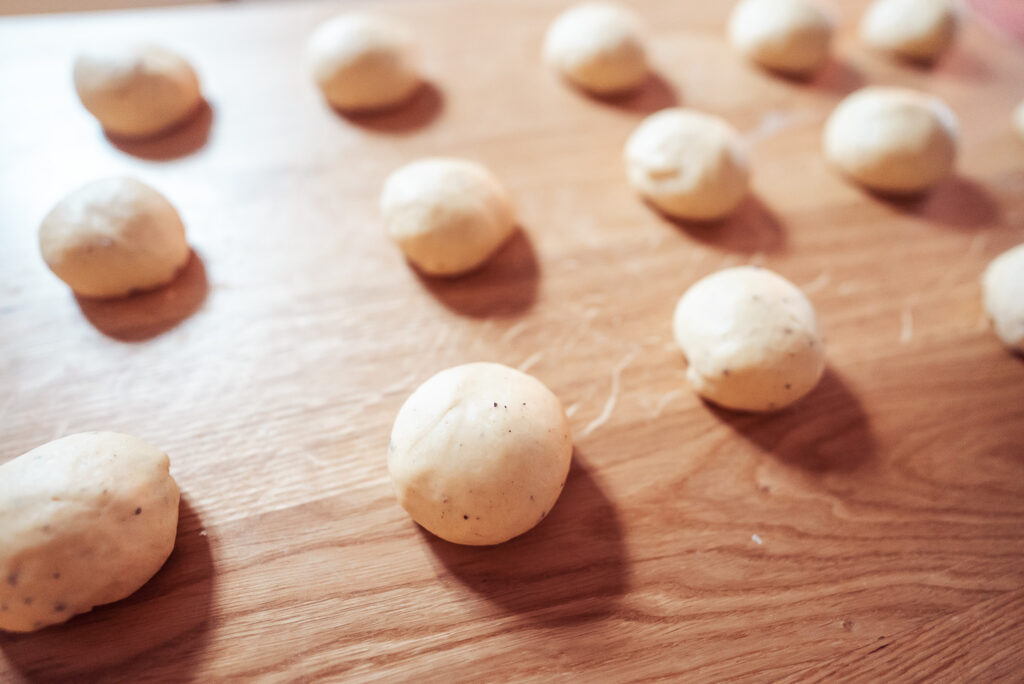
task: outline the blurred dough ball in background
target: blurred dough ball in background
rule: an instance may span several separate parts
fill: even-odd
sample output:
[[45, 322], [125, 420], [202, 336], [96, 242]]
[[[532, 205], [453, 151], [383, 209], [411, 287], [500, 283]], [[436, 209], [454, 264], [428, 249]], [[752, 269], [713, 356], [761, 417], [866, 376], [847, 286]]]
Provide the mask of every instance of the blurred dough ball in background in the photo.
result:
[[417, 523], [439, 537], [455, 543], [474, 545], [496, 545], [530, 530], [549, 513], [561, 494], [570, 466], [573, 448], [571, 429], [560, 400], [543, 384], [532, 376], [497, 363], [470, 363], [441, 371], [422, 384], [402, 405], [394, 423], [387, 458], [388, 469], [400, 504]]
[[1018, 353], [1024, 354], [1024, 243], [1010, 249], [997, 257], [990, 263], [982, 277], [983, 300], [986, 311], [1000, 340], [1010, 349]]
[[385, 181], [380, 200], [380, 209], [387, 233], [416, 267], [428, 275], [449, 276], [467, 272], [483, 264], [516, 230], [516, 218], [511, 199], [499, 180], [485, 167], [475, 162], [453, 158], [428, 158], [412, 162], [394, 171]]
[[581, 89], [599, 95], [611, 95], [636, 89], [647, 80], [649, 72], [640, 19], [632, 10], [617, 4], [602, 2], [587, 2], [570, 7], [554, 19], [546, 34], [543, 51], [545, 59], [566, 79]]
[[822, 67], [828, 59], [834, 21], [829, 11], [817, 0], [742, 0], [734, 8], [729, 20], [728, 33], [732, 46], [749, 59], [769, 69], [796, 76], [808, 76]]
[[648, 116], [633, 132], [626, 143], [624, 154], [628, 178], [632, 187], [665, 214], [684, 220], [709, 221], [720, 219], [732, 212], [746, 196], [749, 183], [748, 163], [740, 136], [731, 125], [722, 118], [689, 109], [669, 108]]
[[379, 110], [393, 107], [411, 98], [423, 81], [414, 60], [412, 34], [406, 28], [387, 19], [369, 14], [345, 14], [328, 20], [315, 29], [309, 39], [306, 50], [306, 61], [316, 83], [329, 103], [342, 110], [353, 111]]
[[115, 46], [92, 49], [79, 55], [75, 60], [73, 75], [75, 88], [83, 105], [111, 135], [127, 138], [141, 138], [155, 135], [185, 121], [197, 110], [202, 101], [198, 78], [192, 66], [181, 56], [163, 47], [155, 45]]
[[171, 281], [188, 260], [191, 252], [186, 240], [184, 225], [176, 210], [164, 196], [144, 183], [129, 177], [115, 177], [95, 181], [73, 191], [57, 203], [44, 218], [39, 229], [39, 243], [44, 260], [54, 273], [79, 295], [99, 298], [116, 297], [161, 286]]
[[851, 178], [869, 188], [882, 193], [908, 195], [922, 192], [952, 172], [957, 152], [958, 126], [955, 114], [942, 100], [924, 93], [904, 88], [871, 86], [855, 92], [840, 102], [827, 121], [823, 138], [824, 153], [827, 159]]
[[957, 10], [951, 0], [876, 0], [865, 12], [860, 25], [860, 35], [863, 42], [872, 47], [909, 60], [928, 62], [936, 59], [952, 44], [958, 24]]
[[825, 369], [825, 352], [812, 305], [800, 289], [773, 271], [752, 266], [741, 266], [722, 270], [707, 276], [690, 287], [679, 300], [674, 316], [674, 335], [687, 360], [687, 379], [692, 388], [702, 397], [725, 408], [760, 412], [780, 409], [800, 399], [817, 385]]

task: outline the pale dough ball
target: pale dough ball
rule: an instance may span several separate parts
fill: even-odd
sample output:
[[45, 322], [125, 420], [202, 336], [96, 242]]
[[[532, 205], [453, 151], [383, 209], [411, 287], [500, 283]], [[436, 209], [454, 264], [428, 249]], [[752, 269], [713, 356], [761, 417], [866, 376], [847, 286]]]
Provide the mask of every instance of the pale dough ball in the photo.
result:
[[624, 153], [628, 178], [633, 188], [664, 213], [681, 219], [703, 221], [719, 219], [732, 212], [747, 195], [749, 180], [748, 163], [739, 134], [724, 119], [688, 109], [668, 108], [647, 117], [628, 139]]
[[532, 376], [496, 363], [472, 363], [443, 370], [426, 381], [409, 397], [400, 410], [393, 427], [386, 463], [400, 504], [416, 522], [439, 537], [455, 543], [474, 545], [498, 544], [530, 530], [549, 513], [561, 493], [570, 465], [573, 447], [570, 426], [560, 401], [546, 386]]
[[410, 98], [421, 84], [421, 77], [414, 62], [411, 34], [406, 28], [381, 17], [365, 14], [345, 14], [326, 21], [313, 32], [307, 45], [306, 60], [316, 83], [329, 103], [340, 109], [353, 111], [385, 109], [397, 105]]
[[610, 95], [634, 89], [644, 83], [648, 76], [648, 68], [640, 21], [632, 11], [618, 4], [599, 2], [587, 2], [570, 7], [553, 21], [546, 35], [543, 49], [545, 58], [563, 77], [582, 89], [600, 95]]
[[833, 18], [817, 0], [741, 0], [732, 11], [728, 28], [729, 37], [734, 48], [751, 60], [767, 68], [793, 75], [809, 75], [825, 64], [829, 55], [829, 47], [833, 31]]
[[79, 56], [74, 63], [74, 82], [79, 98], [86, 109], [97, 118], [103, 128], [113, 135], [136, 138], [154, 135], [183, 122], [198, 108], [202, 101], [198, 78], [191, 65], [181, 56], [161, 46], [145, 45], [141, 46], [116, 46], [90, 51]]
[[991, 262], [984, 273], [982, 279], [984, 306], [999, 339], [1011, 350], [1024, 354], [1024, 243], [1003, 253]]
[[949, 47], [955, 35], [958, 19], [953, 3], [949, 0], [877, 0], [868, 9], [862, 19], [860, 30], [861, 39], [868, 45], [903, 58], [920, 61], [932, 61]]
[[393, 172], [385, 181], [380, 200], [380, 208], [388, 235], [402, 250], [407, 258], [423, 272], [430, 275], [456, 275], [479, 267], [512, 235], [516, 227], [515, 212], [509, 195], [493, 174], [480, 164], [467, 160], [451, 158], [426, 158], [406, 165]]
[[813, 307], [801, 290], [787, 280], [771, 271], [753, 266], [741, 266], [722, 270], [705, 277], [690, 287], [678, 302], [674, 317], [674, 335], [688, 361], [687, 379], [692, 388], [704, 398], [725, 408], [748, 411], [773, 411], [792, 404], [816, 386], [825, 368], [824, 346], [820, 336]]
[[853, 179], [875, 191], [901, 195], [921, 192], [950, 174], [953, 169], [957, 150], [958, 124], [953, 111], [940, 99], [923, 93], [903, 88], [871, 86], [851, 94], [839, 104], [828, 119], [824, 133], [824, 154], [829, 161]]
[[1024, 102], [1021, 102], [1014, 111], [1013, 116], [1013, 125], [1016, 132], [1023, 140], [1024, 138]]
[[32, 631], [64, 621], [93, 607], [126, 598], [144, 584], [163, 566], [175, 543], [180, 491], [169, 473], [169, 456], [136, 437], [110, 432], [87, 432], [52, 441], [0, 466], [0, 629], [18, 632]]
[[190, 249], [186, 241], [184, 226], [177, 212], [164, 196], [144, 183], [130, 177], [115, 177], [92, 182], [74, 191], [58, 202], [42, 221], [39, 232], [40, 247], [44, 260], [54, 273], [80, 295], [90, 297], [119, 297], [136, 291], [152, 289], [170, 282], [189, 259]]

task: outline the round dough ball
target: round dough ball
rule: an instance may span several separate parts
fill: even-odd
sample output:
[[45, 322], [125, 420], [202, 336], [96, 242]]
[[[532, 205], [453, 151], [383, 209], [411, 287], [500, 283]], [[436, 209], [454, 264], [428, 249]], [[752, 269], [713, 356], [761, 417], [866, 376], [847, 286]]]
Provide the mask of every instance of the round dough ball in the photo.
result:
[[173, 550], [178, 517], [179, 489], [169, 473], [169, 456], [136, 437], [110, 432], [87, 432], [52, 441], [0, 466], [0, 629], [18, 632], [32, 631], [61, 622], [100, 605], [119, 600], [135, 592], [159, 570]]
[[993, 260], [983, 274], [982, 281], [984, 306], [998, 337], [1010, 350], [1024, 354], [1024, 243], [1010, 249]]
[[701, 397], [726, 408], [747, 411], [773, 411], [792, 404], [816, 386], [825, 368], [824, 346], [819, 333], [813, 307], [801, 290], [787, 280], [771, 271], [753, 266], [741, 266], [722, 270], [705, 277], [690, 287], [678, 302], [674, 317], [674, 336], [688, 361], [687, 378], [690, 385]]
[[326, 21], [313, 32], [307, 45], [306, 60], [315, 81], [328, 102], [339, 109], [352, 111], [385, 109], [397, 105], [410, 98], [421, 84], [421, 78], [413, 58], [411, 33], [401, 26], [381, 17], [365, 14], [345, 14]]
[[810, 75], [824, 65], [829, 55], [829, 47], [833, 31], [833, 20], [829, 13], [816, 0], [742, 0], [732, 11], [728, 27], [729, 37], [734, 48], [751, 60], [767, 68], [798, 76]]
[[859, 183], [879, 192], [900, 195], [919, 193], [950, 174], [953, 169], [957, 150], [958, 124], [953, 111], [939, 98], [908, 89], [872, 86], [860, 90], [850, 95], [839, 104], [829, 118], [824, 131], [824, 154], [829, 161]]
[[870, 46], [906, 59], [921, 61], [931, 61], [941, 55], [953, 41], [958, 23], [956, 11], [951, 0], [877, 0], [867, 9], [860, 26], [860, 38]]
[[43, 220], [39, 232], [40, 247], [44, 260], [54, 273], [79, 295], [98, 298], [123, 296], [135, 291], [152, 289], [170, 282], [189, 259], [190, 249], [186, 241], [184, 226], [177, 212], [164, 196], [144, 183], [130, 177], [115, 177], [92, 182], [72, 192], [55, 205]]
[[512, 235], [516, 227], [515, 212], [510, 198], [500, 182], [483, 166], [471, 161], [452, 158], [426, 158], [406, 165], [396, 170], [386, 179], [380, 200], [380, 208], [389, 237], [401, 248], [407, 258], [423, 272], [430, 275], [456, 275], [479, 267]]
[[570, 426], [559, 399], [536, 378], [497, 363], [472, 363], [443, 370], [426, 381], [405, 401], [394, 423], [388, 453], [388, 468], [400, 504], [417, 523], [436, 535], [451, 542], [470, 545], [490, 545], [504, 542], [533, 528], [551, 511], [565, 484], [573, 449]]
[[638, 192], [664, 213], [685, 220], [708, 221], [722, 218], [733, 211], [747, 195], [749, 180], [748, 163], [739, 134], [724, 119], [688, 109], [668, 108], [647, 117], [629, 137], [624, 154], [629, 182]]
[[1024, 100], [1015, 108], [1013, 115], [1013, 125], [1016, 132], [1023, 140], [1024, 138]]
[[183, 122], [196, 111], [202, 101], [198, 78], [191, 65], [181, 56], [161, 46], [145, 45], [141, 46], [118, 46], [94, 50], [80, 55], [74, 62], [74, 84], [83, 106], [95, 116], [105, 130], [116, 136], [135, 138], [152, 136]]
[[570, 7], [553, 21], [546, 35], [543, 49], [545, 60], [561, 73], [563, 77], [581, 89], [600, 95], [611, 95], [635, 89], [644, 83], [648, 76], [648, 66], [641, 31], [641, 22], [632, 11], [618, 4], [599, 2], [587, 2]]

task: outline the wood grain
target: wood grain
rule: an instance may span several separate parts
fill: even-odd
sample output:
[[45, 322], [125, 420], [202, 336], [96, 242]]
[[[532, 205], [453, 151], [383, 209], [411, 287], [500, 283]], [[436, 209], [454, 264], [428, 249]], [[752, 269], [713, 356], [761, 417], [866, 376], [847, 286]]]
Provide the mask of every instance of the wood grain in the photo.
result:
[[[1024, 51], [970, 18], [954, 51], [928, 72], [861, 50], [852, 28], [866, 2], [844, 0], [835, 61], [811, 83], [789, 83], [738, 60], [721, 38], [728, 3], [638, 1], [650, 25], [652, 55], [660, 76], [633, 98], [597, 102], [567, 88], [539, 63], [539, 45], [548, 20], [566, 3], [543, 0], [434, 0], [373, 5], [416, 27], [431, 86], [405, 109], [374, 118], [340, 116], [324, 105], [301, 68], [302, 41], [336, 3], [286, 3], [3, 19], [0, 35], [0, 418], [4, 461], [60, 435], [94, 428], [132, 432], [167, 450], [185, 498], [176, 550], [165, 568], [135, 596], [34, 635], [0, 635], [0, 681], [306, 680], [551, 681], [979, 678], [1020, 673], [1024, 658], [1006, 647], [1024, 634], [1017, 615], [1024, 573], [1024, 362], [1003, 350], [983, 320], [978, 277], [990, 258], [1024, 239], [1024, 146], [1011, 132], [1008, 113], [1024, 93]], [[498, 548], [468, 550], [419, 532], [393, 500], [383, 460], [391, 421], [408, 393], [440, 368], [473, 360], [493, 360], [530, 370], [561, 396], [572, 418], [576, 447], [573, 471], [560, 503], [537, 529]], [[764, 263], [805, 288], [817, 308], [828, 346], [829, 371], [819, 388], [797, 406], [775, 416], [738, 415], [706, 406], [689, 391], [669, 327], [672, 308], [685, 287], [718, 267]], [[38, 222], [53, 203], [76, 185], [113, 173], [133, 173], [166, 193], [184, 216], [196, 257], [183, 277], [161, 292], [115, 304], [78, 301], [44, 268], [34, 239]], [[383, 236], [375, 206], [381, 182], [398, 164], [430, 153], [472, 157], [491, 167], [517, 199], [523, 231], [489, 267], [464, 279], [438, 282], [417, 277]], [[836, 178], [818, 154], [821, 125], [841, 96], [866, 83], [903, 84], [936, 93], [953, 105], [964, 127], [959, 173], [920, 200], [900, 204], [880, 200]], [[724, 115], [748, 137], [754, 168], [754, 197], [724, 224], [699, 228], [665, 222], [629, 192], [619, 157], [624, 140], [646, 113], [677, 102]], [[84, 43], [120, 37], [156, 37], [190, 55], [203, 79], [209, 110], [166, 139], [129, 147], [107, 139], [77, 103], [70, 82], [70, 60]]]

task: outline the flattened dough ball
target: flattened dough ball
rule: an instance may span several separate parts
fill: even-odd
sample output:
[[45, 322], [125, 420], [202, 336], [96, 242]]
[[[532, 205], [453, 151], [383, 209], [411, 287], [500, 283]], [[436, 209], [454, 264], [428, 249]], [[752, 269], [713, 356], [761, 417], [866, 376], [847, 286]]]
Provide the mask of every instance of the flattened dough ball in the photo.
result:
[[635, 89], [644, 83], [648, 76], [648, 67], [640, 20], [631, 9], [609, 2], [585, 2], [571, 7], [555, 18], [547, 32], [543, 48], [545, 60], [570, 82], [582, 89], [598, 95], [611, 95]]
[[816, 386], [825, 368], [824, 347], [811, 303], [797, 287], [772, 271], [752, 266], [741, 266], [722, 270], [707, 276], [690, 287], [678, 302], [674, 317], [674, 335], [688, 362], [687, 379], [692, 388], [705, 399], [729, 409], [763, 412], [780, 409], [798, 400]]
[[151, 289], [169, 283], [189, 259], [190, 249], [186, 241], [184, 226], [176, 210], [164, 196], [144, 183], [130, 177], [115, 177], [92, 182], [72, 192], [56, 204], [42, 221], [39, 232], [40, 247], [44, 260], [54, 273], [79, 295], [99, 298], [123, 296], [135, 291]]
[[202, 101], [198, 76], [185, 58], [163, 47], [155, 45], [137, 46], [116, 46], [89, 51], [78, 56], [74, 64], [74, 84], [83, 106], [94, 115], [104, 129], [114, 135], [129, 138], [140, 138], [155, 135], [183, 122], [196, 111]]
[[509, 195], [494, 175], [483, 166], [475, 162], [453, 158], [425, 158], [400, 167], [386, 179], [380, 199], [380, 208], [388, 235], [402, 250], [408, 259], [426, 274], [442, 276], [462, 274], [481, 265], [514, 233], [516, 226], [515, 212]]
[[860, 24], [860, 37], [867, 45], [905, 59], [928, 62], [936, 59], [950, 46], [955, 36], [958, 20], [956, 11], [951, 0], [876, 0], [865, 13]]
[[471, 363], [443, 370], [426, 381], [410, 396], [400, 410], [393, 426], [387, 460], [389, 472], [400, 504], [416, 522], [439, 537], [455, 543], [471, 545], [496, 545], [530, 530], [550, 512], [562, 490], [570, 465], [573, 447], [570, 426], [560, 401], [546, 386], [532, 376], [496, 363]]
[[989, 265], [983, 275], [982, 280], [984, 306], [998, 338], [1011, 350], [1024, 355], [1024, 243], [1010, 249], [994, 259]]
[[312, 34], [307, 44], [306, 61], [315, 81], [328, 102], [339, 109], [351, 111], [364, 111], [386, 109], [408, 100], [421, 84], [421, 76], [414, 62], [411, 33], [404, 27], [384, 18], [368, 14], [354, 13], [335, 17], [320, 25]]
[[168, 455], [134, 436], [109, 432], [91, 432], [72, 435], [46, 444], [0, 466], [0, 629], [18, 632], [32, 631], [65, 621], [96, 606], [119, 600], [135, 592], [161, 568], [173, 549], [178, 518], [179, 490], [169, 471]]
[[835, 109], [826, 123], [823, 144], [826, 158], [849, 177], [867, 187], [882, 193], [906, 195], [922, 192], [952, 172], [957, 150], [958, 124], [954, 113], [943, 101], [933, 96], [906, 88], [871, 86], [857, 91], [845, 98]]
[[728, 28], [729, 37], [733, 47], [749, 59], [769, 69], [797, 76], [809, 75], [821, 68], [828, 59], [830, 42], [833, 32], [833, 18], [817, 0], [741, 0], [732, 11]]
[[624, 155], [629, 183], [643, 196], [664, 213], [684, 220], [705, 221], [720, 219], [732, 212], [746, 196], [749, 183], [748, 161], [738, 134], [724, 119], [689, 109], [669, 108], [652, 114], [643, 121], [627, 140]]

